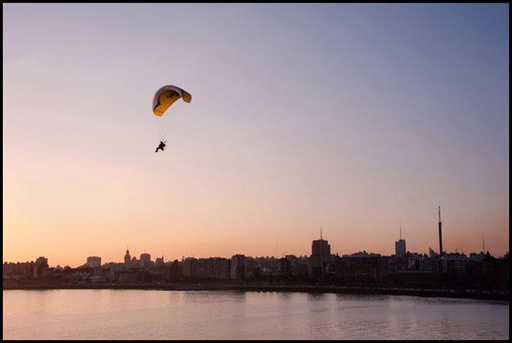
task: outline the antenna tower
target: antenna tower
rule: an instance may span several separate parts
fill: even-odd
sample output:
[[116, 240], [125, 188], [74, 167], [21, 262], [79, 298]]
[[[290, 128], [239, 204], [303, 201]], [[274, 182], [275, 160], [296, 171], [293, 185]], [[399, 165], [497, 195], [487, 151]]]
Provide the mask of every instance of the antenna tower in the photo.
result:
[[442, 228], [441, 215], [440, 206], [438, 207], [439, 211], [439, 223], [438, 221], [439, 228], [439, 253], [441, 257], [443, 254], [442, 237]]

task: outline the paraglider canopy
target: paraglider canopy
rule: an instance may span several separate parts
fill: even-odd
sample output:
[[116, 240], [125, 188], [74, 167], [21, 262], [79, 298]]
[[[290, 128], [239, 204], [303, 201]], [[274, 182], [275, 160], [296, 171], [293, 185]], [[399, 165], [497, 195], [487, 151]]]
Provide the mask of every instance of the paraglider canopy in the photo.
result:
[[179, 87], [171, 85], [167, 85], [160, 88], [155, 94], [153, 100], [152, 107], [154, 115], [158, 116], [162, 116], [172, 104], [173, 104], [180, 98], [187, 103], [191, 103], [191, 94]]

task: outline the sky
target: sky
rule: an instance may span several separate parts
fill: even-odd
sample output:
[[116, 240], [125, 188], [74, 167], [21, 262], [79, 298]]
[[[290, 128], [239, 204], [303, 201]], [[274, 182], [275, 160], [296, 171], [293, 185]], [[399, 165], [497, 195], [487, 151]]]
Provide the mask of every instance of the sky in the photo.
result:
[[[440, 206], [444, 251], [466, 253], [488, 251], [497, 258], [509, 252], [509, 4], [348, 4], [344, 3], [228, 4], [29, 4], [3, 3], [3, 262], [33, 261], [43, 255], [51, 266], [81, 266], [89, 256], [101, 256], [102, 263], [121, 262], [127, 249], [138, 258], [143, 253], [169, 261], [185, 258], [230, 257], [235, 254], [257, 257], [311, 254], [312, 241], [323, 237], [339, 256], [363, 251], [385, 255], [395, 254], [395, 242], [402, 237], [409, 252], [439, 251], [438, 228]], [[193, 95], [190, 104], [179, 101], [160, 118], [151, 109], [154, 93], [165, 84], [179, 86]], [[154, 153], [161, 138], [167, 140], [167, 150]]]

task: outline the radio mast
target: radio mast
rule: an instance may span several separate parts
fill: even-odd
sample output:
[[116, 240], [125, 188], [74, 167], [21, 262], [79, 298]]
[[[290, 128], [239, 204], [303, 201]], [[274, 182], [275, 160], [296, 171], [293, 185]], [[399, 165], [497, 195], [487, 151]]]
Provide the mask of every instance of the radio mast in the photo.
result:
[[440, 206], [438, 207], [439, 211], [439, 223], [438, 221], [439, 229], [439, 246], [440, 256], [443, 256], [442, 236], [442, 228], [441, 215]]

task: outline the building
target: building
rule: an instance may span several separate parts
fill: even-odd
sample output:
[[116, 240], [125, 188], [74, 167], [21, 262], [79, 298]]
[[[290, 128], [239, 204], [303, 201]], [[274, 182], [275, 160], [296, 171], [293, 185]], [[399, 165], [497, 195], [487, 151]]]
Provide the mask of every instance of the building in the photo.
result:
[[429, 258], [434, 258], [438, 255], [437, 254], [430, 246], [429, 248]]
[[131, 257], [128, 249], [127, 248], [126, 253], [124, 257], [124, 261], [125, 267], [129, 268], [131, 265]]
[[405, 257], [406, 253], [406, 241], [403, 239], [399, 239], [399, 240], [395, 242], [395, 255], [398, 257]]
[[246, 275], [246, 270], [247, 258], [242, 254], [237, 254], [232, 256], [230, 266], [230, 278], [234, 280], [244, 279]]
[[404, 258], [406, 254], [407, 250], [406, 249], [406, 243], [404, 239], [402, 239], [402, 232], [401, 223], [400, 226], [400, 239], [396, 242], [395, 243], [395, 253], [396, 257]]
[[50, 271], [47, 258], [40, 256], [35, 262], [33, 268], [33, 278], [36, 279], [45, 278], [49, 276], [50, 272]]
[[96, 267], [100, 267], [101, 265], [101, 257], [95, 256], [88, 256], [87, 259], [86, 266], [89, 267], [93, 268]]
[[165, 266], [164, 257], [163, 255], [161, 258], [156, 258], [155, 262], [155, 266], [157, 267], [161, 267]]
[[386, 268], [385, 261], [380, 254], [368, 253], [364, 251], [345, 256], [336, 259], [336, 278], [348, 284], [361, 283], [373, 283], [381, 281], [386, 274]]
[[195, 278], [218, 279], [230, 279], [230, 260], [225, 258], [215, 257], [210, 258], [199, 259], [193, 258], [187, 258], [182, 262], [183, 268], [183, 276], [188, 277]]
[[325, 281], [327, 264], [332, 261], [331, 249], [328, 241], [323, 239], [321, 230], [319, 240], [313, 240], [312, 245], [312, 253], [310, 257], [310, 277], [316, 281], [320, 282]]

